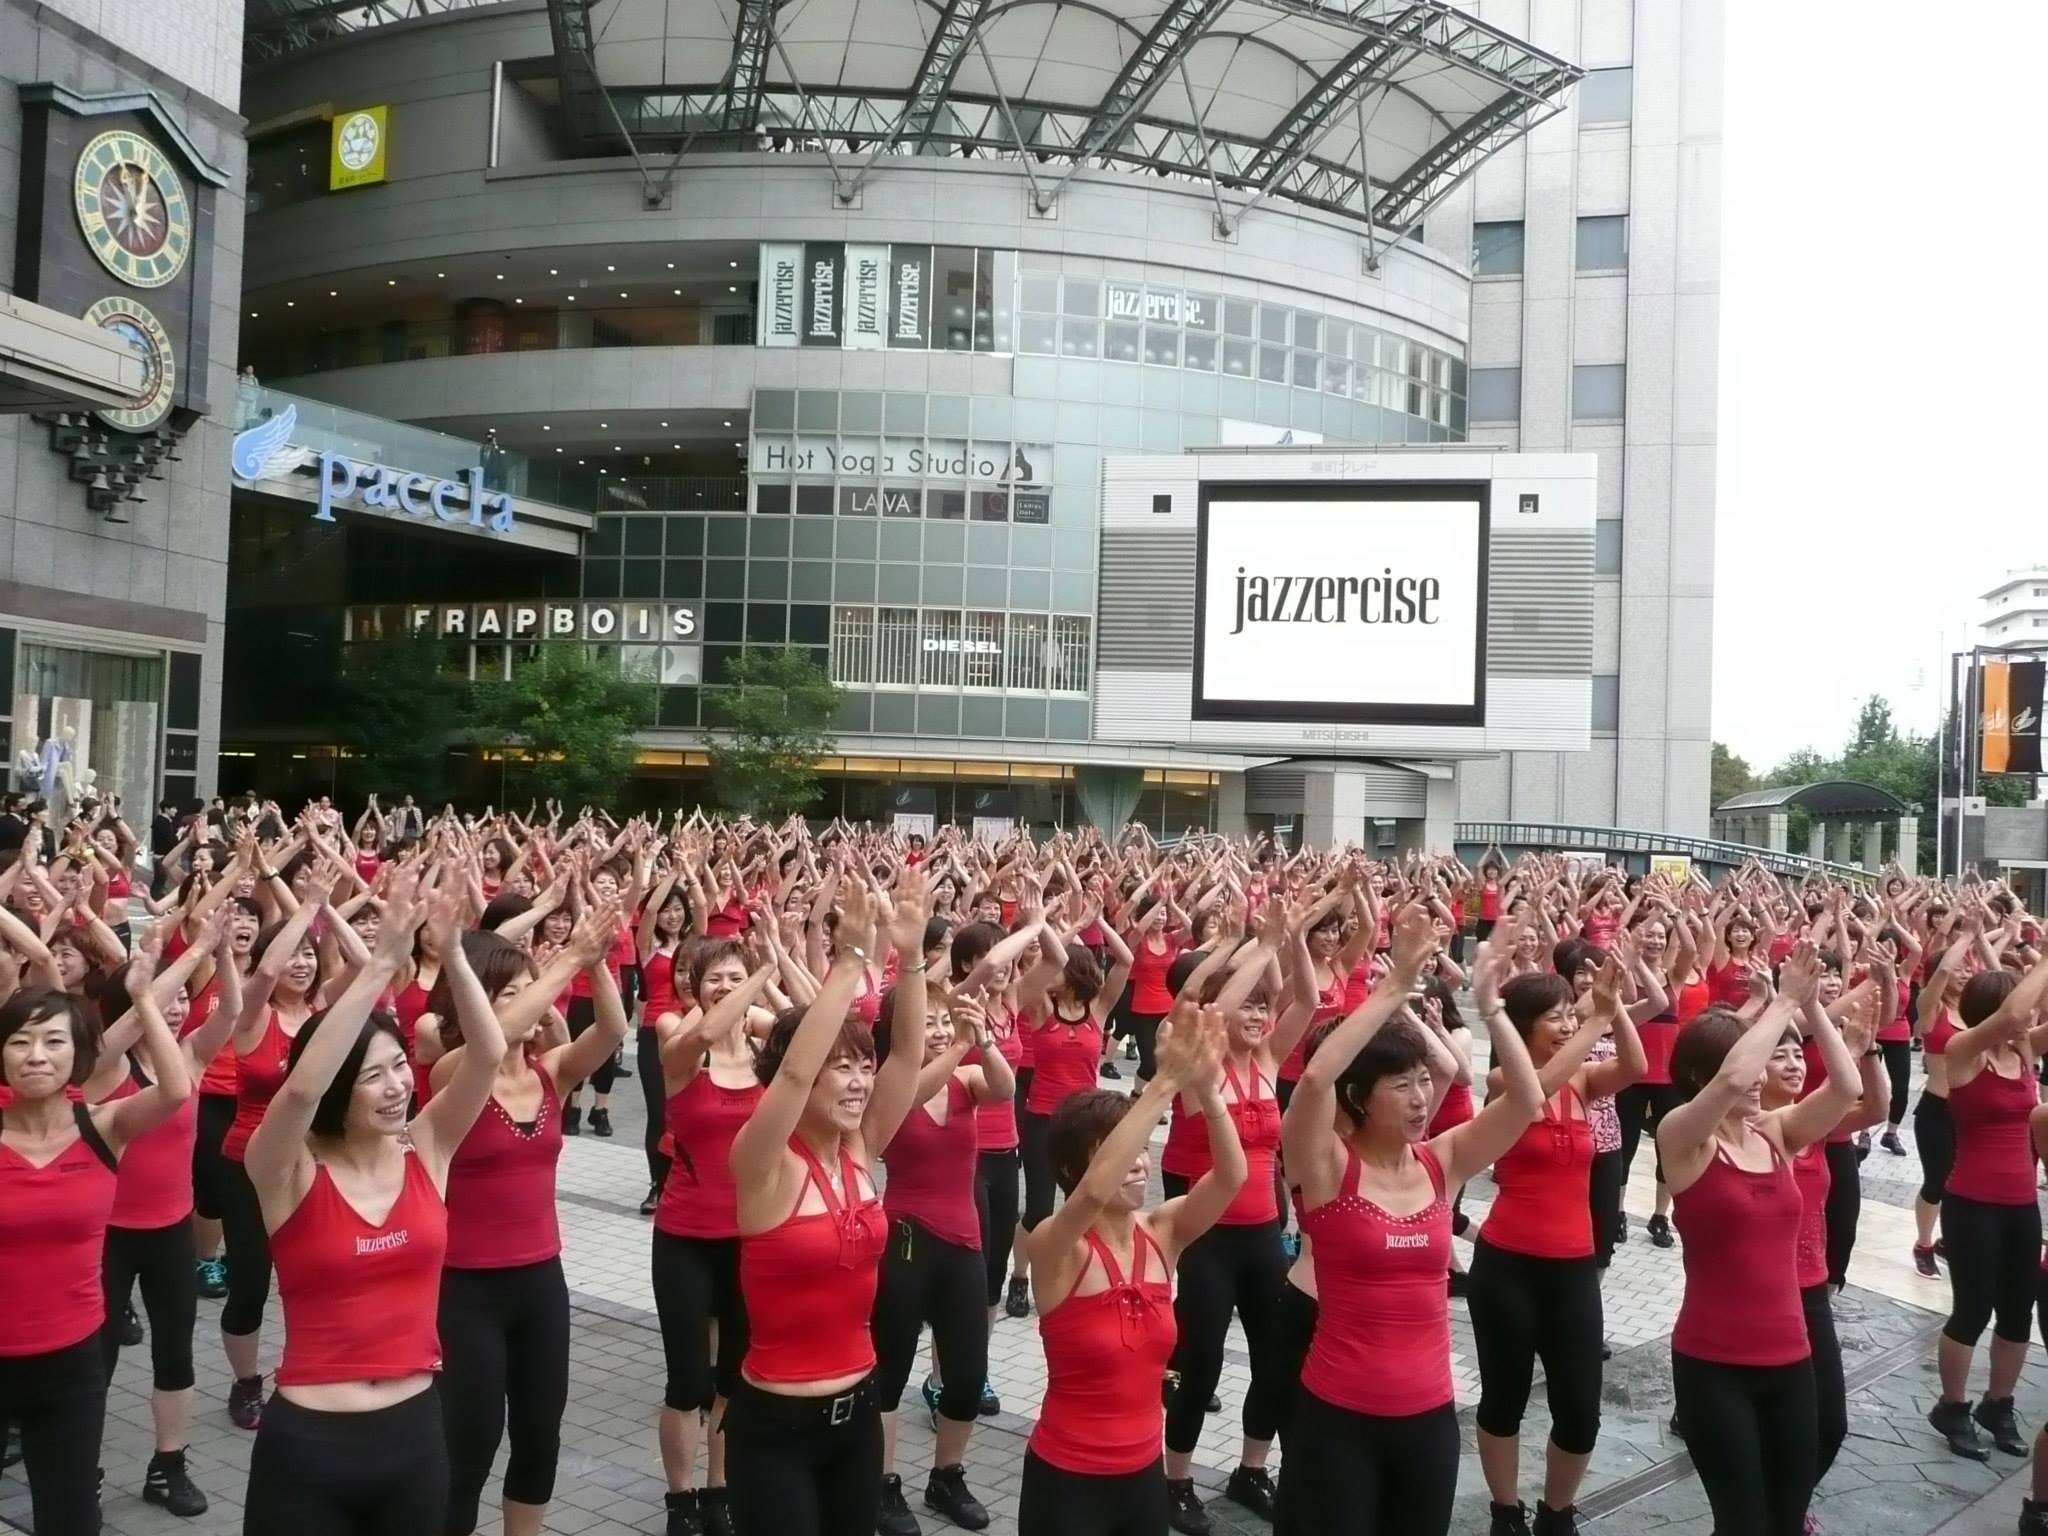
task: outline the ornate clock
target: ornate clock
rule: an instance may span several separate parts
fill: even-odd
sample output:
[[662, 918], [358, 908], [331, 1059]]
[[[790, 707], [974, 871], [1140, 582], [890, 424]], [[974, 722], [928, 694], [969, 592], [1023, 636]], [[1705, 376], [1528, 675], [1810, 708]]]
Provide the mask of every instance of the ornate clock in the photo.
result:
[[126, 407], [101, 410], [94, 413], [105, 423], [125, 432], [143, 433], [155, 426], [170, 410], [176, 386], [176, 363], [170, 336], [154, 314], [140, 302], [123, 294], [99, 300], [85, 312], [84, 318], [127, 343], [144, 361], [145, 377], [142, 389]]
[[192, 245], [192, 210], [177, 174], [168, 158], [148, 140], [128, 130], [112, 130], [91, 138], [79, 156], [74, 181], [74, 203], [81, 228], [97, 259], [120, 280], [139, 288], [157, 288], [171, 282], [183, 269]]

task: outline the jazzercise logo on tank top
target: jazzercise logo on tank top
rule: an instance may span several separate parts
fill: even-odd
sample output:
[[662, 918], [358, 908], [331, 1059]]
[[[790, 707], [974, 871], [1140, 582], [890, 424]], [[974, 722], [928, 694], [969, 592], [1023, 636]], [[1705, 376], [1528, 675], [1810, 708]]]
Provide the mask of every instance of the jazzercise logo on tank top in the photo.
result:
[[394, 1232], [370, 1237], [357, 1236], [355, 1250], [357, 1257], [389, 1252], [405, 1247], [409, 1239], [409, 1229], [401, 1229]]
[[1386, 1248], [1391, 1249], [1427, 1249], [1430, 1245], [1430, 1234], [1425, 1232], [1399, 1233], [1390, 1232], [1386, 1234]]

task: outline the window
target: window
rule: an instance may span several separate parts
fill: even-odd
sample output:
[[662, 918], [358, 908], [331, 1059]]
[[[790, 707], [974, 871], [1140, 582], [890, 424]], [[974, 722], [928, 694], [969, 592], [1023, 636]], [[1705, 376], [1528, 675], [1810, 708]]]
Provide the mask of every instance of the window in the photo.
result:
[[1624, 416], [1626, 367], [1621, 364], [1577, 365], [1573, 370], [1572, 416], [1575, 421], [1618, 420]]
[[1595, 522], [1594, 571], [1596, 575], [1619, 575], [1621, 570], [1623, 522], [1618, 519], [1608, 519]]
[[2048, 597], [2048, 586], [2041, 586], [2037, 585], [2032, 588], [2032, 595], [2036, 597]]
[[1581, 272], [1626, 270], [1628, 264], [1627, 247], [1627, 219], [1624, 215], [1581, 217], [1577, 220], [1576, 239], [1576, 269]]
[[1011, 614], [1008, 619], [1005, 657], [1010, 688], [1017, 690], [1044, 690], [1047, 656], [1047, 619], [1040, 614]]
[[1473, 368], [1469, 375], [1470, 420], [1474, 423], [1514, 423], [1520, 421], [1520, 367], [1501, 368]]
[[842, 683], [866, 683], [874, 679], [874, 610], [865, 607], [841, 606], [833, 609], [829, 664], [832, 680]]
[[1619, 674], [1594, 674], [1591, 679], [1591, 730], [1595, 732], [1618, 732], [1619, 692]]
[[1632, 90], [1632, 68], [1622, 67], [1589, 71], [1581, 82], [1578, 101], [1581, 125], [1628, 123], [1631, 118]]
[[1524, 269], [1524, 224], [1522, 220], [1474, 223], [1472, 266], [1474, 276], [1520, 275]]
[[1086, 692], [1088, 684], [1089, 640], [1090, 620], [1085, 617], [1055, 615], [1052, 619], [1052, 638], [1049, 657], [1049, 675], [1046, 686], [1053, 691]]

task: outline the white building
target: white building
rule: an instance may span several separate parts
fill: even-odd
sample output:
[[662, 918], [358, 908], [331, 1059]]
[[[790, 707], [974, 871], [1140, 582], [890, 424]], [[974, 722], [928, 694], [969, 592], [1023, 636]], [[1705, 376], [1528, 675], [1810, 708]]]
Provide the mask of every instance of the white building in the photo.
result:
[[1980, 595], [1982, 610], [1975, 636], [1976, 643], [1989, 647], [2048, 649], [2048, 564], [2010, 570], [1998, 582]]

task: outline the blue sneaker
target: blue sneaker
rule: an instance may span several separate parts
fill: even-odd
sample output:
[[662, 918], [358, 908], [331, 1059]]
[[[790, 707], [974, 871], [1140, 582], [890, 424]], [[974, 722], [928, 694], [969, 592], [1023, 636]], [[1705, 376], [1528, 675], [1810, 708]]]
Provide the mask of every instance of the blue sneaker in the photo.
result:
[[921, 1395], [935, 1428], [939, 1412], [940, 1388], [929, 1374], [921, 1385]]
[[986, 1379], [982, 1385], [977, 1415], [981, 1417], [994, 1417], [1002, 1412], [1001, 1402], [990, 1383]]

